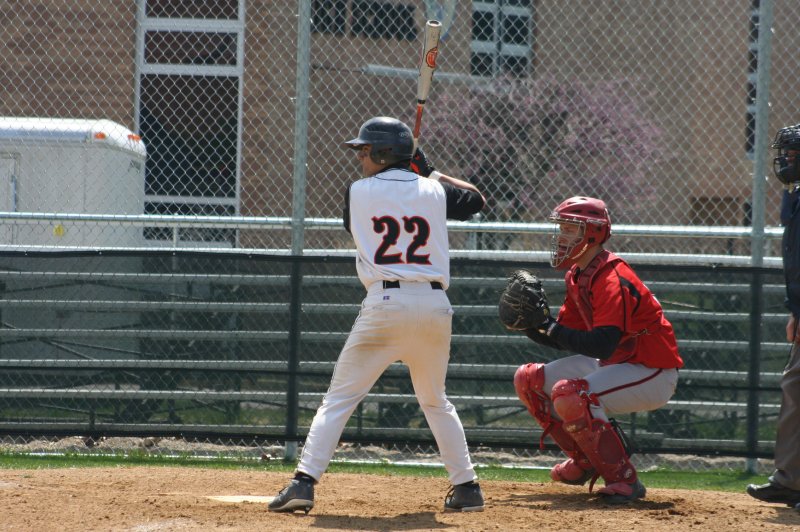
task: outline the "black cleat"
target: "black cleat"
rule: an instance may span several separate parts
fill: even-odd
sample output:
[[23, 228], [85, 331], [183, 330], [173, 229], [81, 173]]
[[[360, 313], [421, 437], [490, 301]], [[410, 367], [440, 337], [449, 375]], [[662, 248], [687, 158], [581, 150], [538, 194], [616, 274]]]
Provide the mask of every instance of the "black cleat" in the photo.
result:
[[269, 503], [268, 510], [274, 512], [293, 512], [297, 510], [303, 510], [307, 515], [314, 505], [314, 480], [302, 478], [304, 479], [294, 479]]
[[751, 484], [746, 487], [746, 492], [751, 496], [762, 501], [770, 503], [779, 503], [786, 504], [790, 506], [794, 506], [800, 503], [800, 490], [794, 490], [773, 482], [760, 485]]
[[461, 512], [484, 511], [484, 500], [482, 492], [478, 483], [473, 482], [471, 483], [456, 485], [451, 487], [446, 496], [444, 506], [445, 511], [457, 511]]

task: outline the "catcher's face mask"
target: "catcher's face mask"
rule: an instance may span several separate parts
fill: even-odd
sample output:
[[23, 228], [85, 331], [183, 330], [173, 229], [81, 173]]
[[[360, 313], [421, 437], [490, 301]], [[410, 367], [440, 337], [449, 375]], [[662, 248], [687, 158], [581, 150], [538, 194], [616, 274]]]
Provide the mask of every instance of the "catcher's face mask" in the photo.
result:
[[552, 212], [548, 219], [552, 223], [556, 224], [556, 232], [552, 241], [551, 265], [557, 269], [567, 269], [574, 265], [591, 245], [600, 245], [609, 239], [611, 232], [611, 222], [605, 203], [599, 199], [582, 196], [575, 196], [564, 201]]
[[799, 151], [795, 149], [781, 149], [778, 156], [774, 158], [773, 163], [774, 174], [784, 185], [789, 186], [800, 181], [800, 157], [798, 157]]
[[588, 246], [586, 239], [586, 225], [583, 221], [554, 218], [550, 220], [556, 224], [551, 246], [551, 266], [557, 269], [566, 269], [572, 266], [576, 261], [586, 250]]
[[788, 187], [797, 184], [800, 180], [800, 149], [800, 124], [786, 127], [779, 130], [771, 147], [779, 151], [773, 161], [773, 167], [774, 173], [778, 180]]

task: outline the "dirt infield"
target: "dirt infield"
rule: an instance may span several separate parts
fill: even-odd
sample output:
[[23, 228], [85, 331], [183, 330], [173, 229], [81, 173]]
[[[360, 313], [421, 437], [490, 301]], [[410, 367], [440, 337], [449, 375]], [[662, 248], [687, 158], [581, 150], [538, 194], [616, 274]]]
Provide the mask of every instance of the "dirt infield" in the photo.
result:
[[442, 512], [442, 501], [449, 484], [443, 479], [329, 473], [317, 487], [316, 506], [309, 515], [268, 514], [265, 502], [225, 502], [223, 495], [260, 501], [262, 497], [274, 495], [287, 481], [287, 474], [174, 467], [113, 467], [97, 468], [22, 470], [0, 470], [0, 530], [125, 531], [283, 531], [307, 529], [397, 531], [434, 530], [510, 531], [515, 530], [701, 530], [706, 531], [763, 530], [800, 530], [800, 513], [784, 506], [762, 504], [743, 494], [677, 490], [651, 489], [647, 499], [623, 508], [607, 507], [590, 498], [584, 489], [552, 484], [491, 481], [481, 482], [488, 502], [483, 513], [452, 514]]

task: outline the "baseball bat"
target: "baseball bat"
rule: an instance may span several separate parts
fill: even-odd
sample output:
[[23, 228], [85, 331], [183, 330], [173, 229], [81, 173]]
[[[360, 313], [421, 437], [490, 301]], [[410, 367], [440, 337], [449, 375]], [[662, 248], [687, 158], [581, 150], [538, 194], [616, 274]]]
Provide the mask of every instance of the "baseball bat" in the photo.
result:
[[422, 116], [424, 107], [430, 91], [433, 75], [435, 70], [442, 24], [436, 20], [428, 20], [425, 27], [422, 50], [419, 65], [419, 71], [417, 83], [417, 105], [415, 122], [413, 132], [414, 147], [416, 151], [420, 134]]

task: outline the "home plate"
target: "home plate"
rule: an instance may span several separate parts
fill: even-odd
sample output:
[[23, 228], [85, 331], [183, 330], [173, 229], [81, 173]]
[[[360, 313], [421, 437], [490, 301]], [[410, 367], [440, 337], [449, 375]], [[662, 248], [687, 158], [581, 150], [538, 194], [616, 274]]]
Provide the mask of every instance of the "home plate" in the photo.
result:
[[208, 496], [207, 498], [221, 502], [234, 503], [263, 503], [268, 504], [275, 498], [271, 496], [238, 495], [222, 495], [220, 496]]

